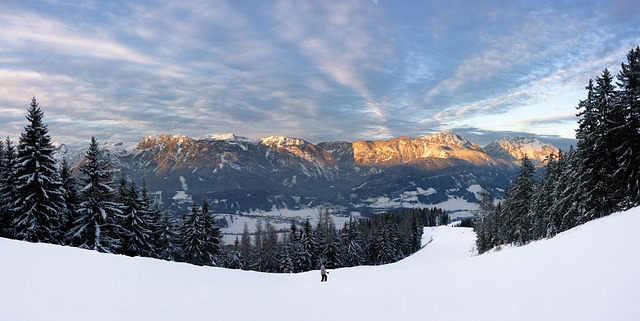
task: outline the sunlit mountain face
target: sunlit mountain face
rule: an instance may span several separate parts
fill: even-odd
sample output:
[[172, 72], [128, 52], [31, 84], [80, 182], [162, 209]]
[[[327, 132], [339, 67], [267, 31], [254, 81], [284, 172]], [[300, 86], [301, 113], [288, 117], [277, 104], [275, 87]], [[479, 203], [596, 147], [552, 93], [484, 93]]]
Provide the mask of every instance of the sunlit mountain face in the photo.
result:
[[[214, 211], [232, 213], [267, 212], [280, 209], [294, 210], [319, 207], [330, 207], [334, 212], [347, 214], [355, 211], [367, 214], [391, 208], [430, 207], [440, 205], [452, 211], [470, 211], [476, 202], [476, 193], [484, 188], [500, 198], [519, 170], [519, 159], [526, 155], [539, 164], [557, 149], [534, 138], [505, 139], [489, 144], [485, 149], [453, 132], [441, 132], [416, 138], [402, 137], [386, 140], [373, 140], [349, 142], [329, 142], [314, 144], [298, 138], [275, 136], [254, 140], [232, 134], [207, 136], [195, 139], [182, 135], [157, 135], [146, 137], [138, 143], [105, 142], [102, 146], [119, 175], [139, 183], [144, 179], [150, 190], [165, 207], [177, 213], [184, 212], [191, 203], [206, 197], [210, 200]], [[82, 161], [83, 150], [75, 150], [70, 156], [73, 163], [78, 164]]]

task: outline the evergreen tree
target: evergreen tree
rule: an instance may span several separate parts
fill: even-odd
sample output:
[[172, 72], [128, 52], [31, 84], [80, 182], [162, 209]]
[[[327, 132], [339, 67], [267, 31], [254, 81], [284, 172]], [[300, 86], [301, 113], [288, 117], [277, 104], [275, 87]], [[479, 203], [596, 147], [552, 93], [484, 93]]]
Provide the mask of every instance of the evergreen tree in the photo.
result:
[[0, 140], [0, 143], [2, 147], [0, 161], [0, 237], [15, 238], [15, 230], [12, 224], [15, 217], [15, 213], [12, 205], [15, 198], [16, 192], [15, 188], [17, 183], [15, 170], [16, 166], [16, 150], [8, 135], [3, 144]]
[[559, 222], [560, 226], [558, 232], [567, 230], [576, 226], [578, 221], [580, 204], [582, 198], [579, 180], [580, 175], [579, 168], [579, 159], [575, 150], [572, 147], [565, 158], [559, 158], [559, 164], [561, 176], [554, 189], [554, 203], [551, 208], [555, 216], [559, 216]]
[[542, 178], [534, 192], [531, 204], [530, 215], [532, 219], [531, 234], [531, 239], [535, 240], [547, 237], [547, 234], [557, 234], [553, 220], [554, 215], [551, 211], [554, 200], [553, 191], [558, 179], [556, 156], [552, 153], [546, 160], [545, 170]]
[[332, 269], [341, 266], [340, 257], [340, 241], [336, 231], [335, 225], [327, 210], [323, 211], [320, 211], [317, 227], [315, 233], [315, 244], [316, 246], [314, 252], [317, 258], [323, 262], [327, 268]]
[[411, 242], [412, 244], [412, 248], [410, 253], [414, 253], [422, 248], [422, 240], [424, 229], [423, 225], [419, 223], [419, 219], [418, 219], [417, 215], [413, 215], [412, 218], [411, 224], [412, 236]]
[[530, 232], [532, 221], [530, 214], [532, 197], [533, 197], [535, 184], [533, 176], [534, 172], [534, 168], [529, 158], [525, 155], [523, 159], [520, 172], [514, 182], [508, 190], [503, 209], [503, 213], [504, 223], [506, 227], [506, 231], [504, 243], [524, 244], [531, 240], [530, 236]]
[[264, 233], [261, 234], [262, 238], [262, 267], [261, 271], [274, 273], [280, 271], [279, 266], [279, 252], [277, 232], [274, 225], [267, 221], [265, 224]]
[[616, 136], [620, 141], [617, 153], [617, 159], [620, 169], [615, 173], [614, 180], [619, 183], [623, 197], [620, 201], [621, 208], [628, 208], [640, 204], [640, 45], [627, 54], [627, 63], [622, 63], [620, 72], [617, 77], [620, 90], [618, 105], [622, 115]]
[[251, 244], [251, 238], [248, 226], [245, 221], [243, 232], [240, 239], [238, 252], [239, 252], [241, 260], [241, 269], [249, 269], [250, 265], [250, 260], [252, 251]]
[[160, 211], [157, 207], [155, 211], [159, 213], [159, 219], [157, 225], [157, 231], [154, 238], [154, 250], [156, 258], [169, 261], [180, 261], [181, 257], [180, 255], [181, 251], [180, 244], [181, 243], [180, 236], [180, 225], [177, 219], [173, 215], [173, 214], [167, 211]]
[[303, 224], [300, 236], [300, 240], [301, 248], [299, 254], [300, 261], [298, 262], [302, 265], [300, 267], [302, 271], [308, 271], [316, 267], [317, 258], [314, 253], [316, 246], [316, 239], [314, 231], [309, 220], [310, 219], [306, 219]]
[[373, 235], [374, 239], [374, 243], [372, 244], [374, 251], [374, 264], [386, 264], [391, 263], [397, 261], [395, 243], [392, 234], [392, 226], [385, 221], [383, 221], [375, 231]]
[[482, 189], [479, 194], [480, 198], [479, 209], [474, 213], [475, 217], [474, 230], [477, 236], [476, 242], [476, 246], [479, 253], [482, 253], [492, 248], [497, 245], [497, 231], [495, 217], [496, 207], [494, 204], [494, 196], [486, 190]]
[[[237, 250], [226, 250], [225, 253], [224, 267], [230, 269], [242, 269], [243, 264], [241, 255], [240, 254]], [[239, 244], [239, 241], [236, 237], [236, 249]]]
[[12, 222], [16, 238], [32, 242], [39, 242], [60, 243], [60, 213], [65, 211], [64, 194], [56, 160], [54, 158], [54, 149], [49, 135], [47, 126], [43, 121], [44, 114], [39, 107], [34, 96], [26, 117], [29, 122], [21, 136], [17, 150], [16, 167], [16, 177], [15, 198], [11, 210], [16, 215]]
[[615, 185], [612, 178], [617, 166], [615, 154], [616, 149], [611, 136], [611, 127], [615, 122], [611, 119], [616, 99], [612, 76], [606, 68], [600, 77], [596, 78], [595, 85], [592, 80], [587, 87], [588, 93], [588, 98], [580, 103], [578, 108], [582, 109], [580, 113], [579, 127], [576, 134], [578, 141], [578, 147], [577, 154], [579, 162], [578, 190], [582, 198], [577, 224], [581, 224], [590, 220], [610, 214], [619, 195], [612, 195], [610, 188]]
[[91, 249], [108, 253], [117, 253], [121, 245], [121, 241], [117, 233], [119, 229], [119, 220], [122, 215], [122, 204], [115, 201], [117, 191], [112, 186], [112, 177], [113, 173], [110, 163], [102, 154], [96, 139], [92, 137], [89, 147], [85, 154], [85, 161], [80, 167], [82, 187], [80, 195], [81, 199], [77, 210], [78, 216], [74, 223], [72, 231], [72, 243], [82, 248]]
[[185, 219], [183, 223], [183, 230], [182, 234], [183, 240], [183, 259], [185, 262], [197, 265], [212, 265], [212, 260], [207, 250], [205, 230], [205, 222], [200, 210], [195, 202], [191, 205], [191, 212]]
[[342, 242], [343, 242], [342, 262], [346, 267], [363, 265], [366, 261], [365, 255], [362, 246], [361, 234], [357, 226], [357, 222], [351, 217], [347, 223], [346, 221], [341, 233]]
[[203, 218], [204, 224], [204, 233], [206, 237], [206, 250], [210, 257], [211, 263], [215, 266], [219, 260], [218, 256], [222, 254], [221, 251], [221, 234], [220, 230], [216, 225], [216, 220], [214, 216], [210, 211], [210, 206], [207, 199], [203, 198], [201, 210]]
[[263, 237], [264, 232], [262, 220], [258, 220], [256, 223], [254, 237], [254, 245], [252, 248], [252, 250], [249, 269], [256, 271], [264, 271], [265, 267], [265, 263], [264, 244], [265, 237]]
[[288, 240], [288, 236], [285, 236], [284, 241], [280, 245], [278, 249], [278, 262], [279, 266], [278, 268], [278, 272], [285, 273], [293, 273], [295, 269], [293, 252], [295, 248], [294, 243], [290, 240]]
[[220, 231], [215, 225], [215, 221], [210, 212], [208, 201], [204, 198], [200, 209], [194, 202], [191, 208], [191, 214], [185, 220], [183, 224], [183, 257], [185, 262], [197, 265], [210, 265], [215, 266], [219, 260], [218, 255], [220, 252]]
[[60, 175], [64, 191], [65, 207], [65, 211], [61, 216], [62, 230], [64, 234], [64, 244], [71, 244], [71, 235], [75, 220], [77, 219], [77, 210], [79, 202], [79, 193], [76, 179], [72, 175], [72, 169], [65, 156], [62, 161], [60, 171]]
[[303, 228], [299, 230], [295, 222], [291, 222], [288, 241], [286, 245], [289, 256], [291, 257], [292, 265], [290, 272], [296, 273], [310, 270], [312, 267], [312, 257], [311, 253], [307, 251], [305, 245], [303, 245], [303, 237], [307, 234], [304, 232], [307, 227], [310, 232], [311, 227], [307, 220], [305, 223], [306, 228]]
[[153, 253], [153, 246], [151, 242], [151, 236], [152, 232], [149, 226], [145, 209], [148, 204], [143, 204], [143, 198], [138, 191], [134, 182], [130, 182], [125, 189], [125, 194], [121, 196], [124, 207], [120, 236], [123, 239], [121, 253], [130, 256], [142, 256], [151, 257]]

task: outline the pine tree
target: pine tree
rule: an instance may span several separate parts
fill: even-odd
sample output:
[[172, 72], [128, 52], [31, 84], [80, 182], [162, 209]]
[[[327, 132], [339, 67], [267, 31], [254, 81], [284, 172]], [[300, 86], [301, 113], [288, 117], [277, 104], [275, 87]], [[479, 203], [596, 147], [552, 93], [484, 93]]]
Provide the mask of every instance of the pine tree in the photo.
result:
[[582, 198], [579, 178], [581, 173], [579, 167], [580, 160], [576, 152], [572, 146], [565, 158], [559, 158], [560, 178], [554, 189], [554, 202], [552, 205], [552, 212], [559, 217], [559, 226], [558, 233], [575, 227], [578, 223], [578, 219], [580, 212], [580, 205]]
[[211, 263], [215, 266], [219, 260], [219, 255], [221, 255], [221, 234], [220, 230], [216, 225], [216, 220], [214, 216], [210, 211], [210, 206], [207, 199], [203, 197], [202, 205], [201, 209], [204, 222], [204, 232], [206, 236], [206, 250], [210, 257]]
[[117, 253], [121, 245], [121, 241], [117, 233], [119, 229], [119, 220], [122, 215], [122, 204], [115, 201], [117, 191], [112, 186], [112, 178], [113, 172], [107, 159], [102, 156], [97, 140], [92, 136], [90, 145], [85, 154], [85, 162], [80, 166], [81, 178], [81, 198], [78, 208], [78, 216], [74, 223], [72, 234], [72, 243], [80, 247], [108, 253]]
[[627, 54], [627, 63], [622, 63], [620, 72], [617, 77], [620, 90], [618, 104], [622, 115], [618, 133], [616, 133], [620, 141], [620, 143], [616, 154], [619, 168], [614, 177], [615, 181], [620, 183], [620, 187], [624, 198], [620, 202], [620, 208], [628, 208], [640, 204], [640, 45]]
[[180, 261], [181, 258], [180, 253], [182, 252], [180, 246], [181, 241], [180, 238], [180, 224], [173, 214], [167, 211], [161, 211], [156, 208], [156, 210], [159, 214], [159, 218], [157, 226], [157, 231], [154, 238], [154, 250], [156, 258], [169, 261]]
[[475, 217], [474, 230], [477, 236], [476, 245], [479, 253], [483, 253], [497, 245], [497, 231], [495, 219], [495, 207], [493, 195], [486, 190], [482, 189], [479, 194], [480, 198], [479, 207], [475, 214], [474, 212]]
[[201, 214], [200, 210], [195, 202], [191, 205], [191, 212], [185, 219], [183, 223], [183, 230], [182, 234], [183, 240], [182, 246], [183, 250], [183, 258], [185, 262], [197, 265], [211, 265], [211, 260], [206, 250], [206, 239], [204, 223], [205, 223]]
[[317, 258], [323, 262], [327, 268], [332, 269], [341, 265], [340, 260], [340, 241], [338, 236], [336, 233], [336, 227], [332, 219], [327, 210], [319, 212], [319, 218], [315, 233], [315, 244], [316, 246], [314, 252]]
[[611, 119], [616, 99], [616, 95], [611, 74], [606, 68], [600, 77], [596, 78], [595, 85], [592, 80], [587, 87], [588, 93], [588, 98], [580, 103], [578, 108], [582, 110], [579, 115], [583, 117], [579, 121], [579, 127], [576, 133], [578, 143], [577, 156], [579, 160], [578, 177], [578, 189], [582, 198], [577, 224], [581, 224], [590, 220], [610, 214], [614, 209], [618, 195], [612, 194], [610, 188], [614, 186], [613, 177], [617, 167], [617, 163], [611, 128], [615, 122]]
[[1, 144], [3, 148], [0, 159], [0, 237], [15, 238], [15, 230], [12, 224], [15, 217], [15, 212], [11, 209], [13, 208], [12, 204], [16, 194], [16, 174], [15, 170], [16, 166], [16, 151], [10, 138], [7, 136], [6, 140]]
[[185, 262], [197, 265], [210, 265], [215, 266], [220, 249], [220, 234], [219, 229], [214, 226], [214, 221], [209, 211], [209, 206], [206, 198], [203, 199], [202, 208], [199, 208], [195, 202], [192, 205], [190, 215], [188, 215], [183, 224], [183, 258]]
[[293, 273], [295, 268], [294, 263], [293, 255], [294, 247], [292, 242], [285, 237], [285, 241], [283, 241], [278, 248], [278, 272], [283, 273]]
[[545, 170], [542, 178], [534, 192], [531, 204], [530, 214], [532, 218], [531, 235], [531, 239], [535, 240], [550, 236], [557, 234], [553, 220], [554, 216], [551, 211], [554, 200], [553, 191], [558, 179], [558, 167], [555, 154], [551, 154], [546, 160]]
[[255, 226], [254, 241], [254, 245], [252, 248], [252, 250], [249, 268], [250, 270], [259, 271], [264, 271], [265, 262], [264, 247], [264, 238], [263, 236], [264, 232], [262, 220], [258, 220]]
[[300, 240], [301, 248], [299, 254], [300, 258], [300, 262], [302, 271], [308, 271], [315, 268], [317, 262], [317, 258], [314, 253], [316, 248], [316, 240], [315, 233], [308, 218], [306, 219], [303, 224], [300, 236]]
[[288, 243], [288, 251], [292, 261], [292, 267], [290, 272], [296, 273], [310, 270], [312, 267], [312, 257], [311, 253], [307, 251], [305, 245], [303, 245], [303, 236], [306, 243], [306, 236], [305, 229], [312, 230], [308, 219], [305, 223], [306, 227], [299, 230], [295, 222], [291, 222]]
[[123, 202], [124, 208], [120, 234], [123, 240], [121, 253], [130, 256], [141, 256], [152, 257], [153, 247], [151, 243], [151, 236], [152, 232], [147, 221], [148, 217], [145, 212], [145, 208], [149, 204], [143, 204], [143, 199], [138, 191], [134, 182], [130, 182], [125, 190], [125, 194], [120, 196]]
[[279, 250], [277, 232], [274, 225], [267, 221], [265, 224], [264, 233], [262, 233], [262, 249], [263, 265], [261, 271], [274, 273], [280, 271], [279, 266]]
[[250, 260], [252, 251], [251, 244], [251, 238], [248, 226], [245, 221], [244, 226], [243, 233], [240, 240], [239, 245], [239, 252], [241, 259], [242, 263], [240, 269], [249, 269], [250, 265]]
[[65, 210], [64, 193], [60, 179], [57, 162], [54, 158], [54, 149], [49, 135], [47, 126], [43, 121], [44, 114], [39, 107], [34, 96], [26, 117], [29, 122], [21, 136], [17, 150], [16, 167], [16, 192], [11, 211], [16, 214], [11, 225], [15, 228], [15, 238], [32, 242], [39, 242], [60, 243], [60, 218], [59, 214]]
[[72, 175], [72, 169], [65, 156], [62, 161], [60, 171], [61, 180], [63, 184], [65, 204], [66, 210], [61, 216], [62, 230], [64, 233], [65, 244], [71, 244], [71, 235], [74, 223], [77, 218], [77, 210], [79, 202], [79, 193], [76, 179]]
[[[242, 269], [243, 264], [241, 255], [240, 254], [237, 250], [233, 250], [229, 251], [230, 250], [224, 251], [226, 252], [223, 266], [226, 268], [231, 269]], [[236, 244], [236, 248], [240, 241], [236, 237], [235, 246]]]
[[508, 191], [503, 208], [503, 216], [505, 227], [505, 243], [510, 243], [522, 245], [530, 241], [531, 218], [530, 214], [531, 202], [534, 192], [535, 183], [533, 178], [534, 168], [529, 158], [525, 155], [523, 159], [520, 172]]
[[363, 249], [361, 243], [361, 234], [357, 227], [356, 221], [350, 217], [349, 222], [345, 222], [343, 229], [341, 231], [341, 235], [342, 241], [344, 245], [342, 255], [342, 262], [346, 267], [353, 266], [359, 266], [364, 264], [366, 260]]
[[374, 250], [374, 264], [378, 265], [381, 264], [386, 264], [394, 262], [397, 260], [396, 255], [396, 249], [394, 241], [392, 237], [392, 226], [387, 222], [383, 221], [376, 230], [372, 237], [374, 237], [372, 246]]

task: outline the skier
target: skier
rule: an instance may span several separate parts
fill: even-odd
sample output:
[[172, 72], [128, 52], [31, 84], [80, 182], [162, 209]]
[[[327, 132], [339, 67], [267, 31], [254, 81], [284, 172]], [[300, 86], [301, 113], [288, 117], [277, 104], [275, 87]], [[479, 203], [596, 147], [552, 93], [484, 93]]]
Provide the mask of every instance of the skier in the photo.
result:
[[328, 272], [327, 272], [324, 264], [322, 264], [320, 268], [321, 278], [321, 282], [326, 282], [327, 280], [327, 276]]

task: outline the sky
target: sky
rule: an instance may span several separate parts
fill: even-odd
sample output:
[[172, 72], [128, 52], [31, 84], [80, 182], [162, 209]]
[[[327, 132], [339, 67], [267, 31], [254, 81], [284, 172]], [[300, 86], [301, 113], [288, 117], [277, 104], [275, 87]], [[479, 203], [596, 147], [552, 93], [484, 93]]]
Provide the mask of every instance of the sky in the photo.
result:
[[159, 134], [182, 134], [195, 138], [211, 134], [233, 133], [255, 139], [275, 135], [303, 138], [309, 142], [370, 140], [406, 136], [414, 137], [449, 129], [482, 146], [505, 136], [539, 136], [543, 141], [562, 146], [573, 140], [577, 126], [576, 106], [586, 95], [584, 86], [608, 67], [616, 74], [628, 51], [640, 44], [640, 6], [633, 0], [603, 1], [479, 1], [299, 0], [249, 1], [200, 0], [158, 1], [2, 0], [0, 10], [0, 135], [18, 137], [27, 123], [24, 116], [33, 96], [38, 99], [53, 139], [71, 146], [86, 146], [93, 135], [100, 141], [138, 141], [145, 136]]

